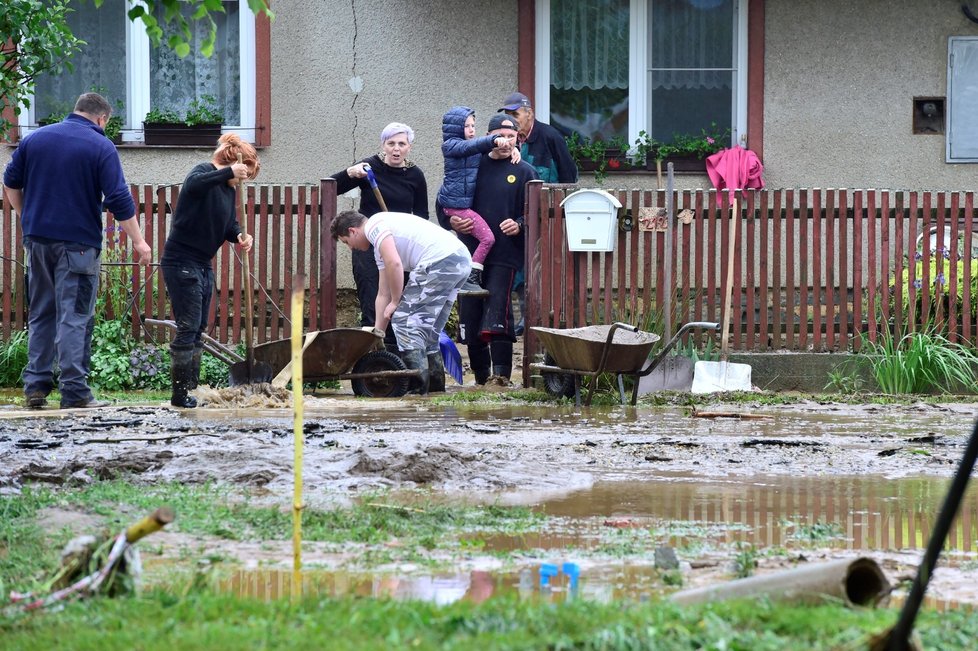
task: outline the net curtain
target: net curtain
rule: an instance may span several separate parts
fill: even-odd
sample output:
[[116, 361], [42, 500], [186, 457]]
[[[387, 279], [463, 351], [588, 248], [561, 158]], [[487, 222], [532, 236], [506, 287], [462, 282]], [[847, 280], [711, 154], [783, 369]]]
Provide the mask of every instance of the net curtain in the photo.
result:
[[[662, 89], [692, 88], [718, 88], [729, 84], [729, 76], [699, 68], [731, 68], [735, 0], [649, 0], [649, 49], [653, 88]], [[629, 55], [629, 0], [553, 0], [551, 7], [551, 84], [558, 89], [571, 90], [607, 88], [628, 89]]]

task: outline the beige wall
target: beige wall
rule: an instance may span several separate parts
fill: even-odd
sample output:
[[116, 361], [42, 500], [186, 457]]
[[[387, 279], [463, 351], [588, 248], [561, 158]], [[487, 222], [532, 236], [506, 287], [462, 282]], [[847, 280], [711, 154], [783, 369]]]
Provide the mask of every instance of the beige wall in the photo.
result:
[[978, 34], [978, 26], [965, 19], [957, 2], [910, 0], [820, 0], [816, 2], [769, 0], [766, 4], [766, 44], [764, 163], [768, 187], [826, 187], [961, 190], [974, 188], [978, 168], [973, 164], [945, 164], [945, 138], [941, 135], [912, 135], [912, 97], [946, 95], [947, 37]]

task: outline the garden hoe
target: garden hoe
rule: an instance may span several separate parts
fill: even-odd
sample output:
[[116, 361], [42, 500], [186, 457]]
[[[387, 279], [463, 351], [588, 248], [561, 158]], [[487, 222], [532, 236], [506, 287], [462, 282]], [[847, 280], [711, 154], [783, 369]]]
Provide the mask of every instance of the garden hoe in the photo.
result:
[[[269, 383], [272, 379], [273, 375], [271, 366], [266, 362], [254, 360], [253, 337], [253, 320], [254, 316], [252, 286], [249, 261], [249, 253], [242, 251], [243, 285], [245, 297], [245, 306], [246, 319], [245, 336], [246, 348], [244, 361], [231, 364], [229, 382], [231, 386], [262, 383]], [[246, 190], [243, 179], [239, 184], [240, 217], [242, 237], [246, 234], [245, 228], [247, 221]], [[238, 154], [238, 163], [242, 163], [242, 155]]]

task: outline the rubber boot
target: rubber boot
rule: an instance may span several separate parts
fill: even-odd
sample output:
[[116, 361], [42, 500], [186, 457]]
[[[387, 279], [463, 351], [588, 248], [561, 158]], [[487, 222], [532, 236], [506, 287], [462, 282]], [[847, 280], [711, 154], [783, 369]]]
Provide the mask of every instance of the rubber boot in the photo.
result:
[[444, 393], [446, 390], [446, 374], [443, 357], [440, 351], [432, 353], [428, 353], [426, 357], [429, 371], [428, 389], [429, 393]]
[[196, 399], [187, 394], [191, 387], [193, 368], [193, 349], [181, 350], [171, 350], [171, 376], [172, 384], [171, 405], [182, 408], [194, 408], [198, 405]]
[[493, 365], [493, 376], [505, 380], [505, 384], [508, 385], [510, 384], [510, 377], [513, 369], [509, 366], [505, 366]]
[[475, 377], [475, 383], [478, 385], [484, 385], [490, 376], [490, 369], [491, 359], [489, 346], [483, 342], [468, 344], [468, 351], [470, 367]]
[[189, 389], [193, 390], [197, 388], [199, 384], [200, 373], [202, 360], [203, 347], [195, 347], [191, 359], [191, 383]]
[[424, 351], [419, 349], [411, 350], [401, 351], [400, 356], [405, 365], [409, 369], [415, 369], [420, 371], [420, 377], [411, 379], [408, 393], [414, 394], [427, 395], [429, 382], [429, 374], [428, 361]]
[[473, 266], [467, 279], [459, 290], [459, 294], [470, 296], [488, 296], [489, 292], [483, 287], [482, 268]]

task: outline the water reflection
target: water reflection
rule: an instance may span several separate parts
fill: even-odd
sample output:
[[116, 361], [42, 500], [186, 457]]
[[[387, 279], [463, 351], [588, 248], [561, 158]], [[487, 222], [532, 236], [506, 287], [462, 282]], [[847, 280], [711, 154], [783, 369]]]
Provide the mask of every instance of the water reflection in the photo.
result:
[[[667, 481], [607, 482], [542, 503], [539, 507], [548, 514], [575, 519], [601, 517], [672, 533], [670, 543], [680, 545], [705, 536], [721, 543], [749, 542], [758, 546], [791, 546], [814, 542], [847, 550], [925, 549], [935, 517], [951, 480], [928, 478], [890, 480], [878, 477], [787, 477], [781, 476], [711, 480], [679, 475]], [[978, 488], [971, 485], [949, 534], [947, 550], [978, 551]]]

